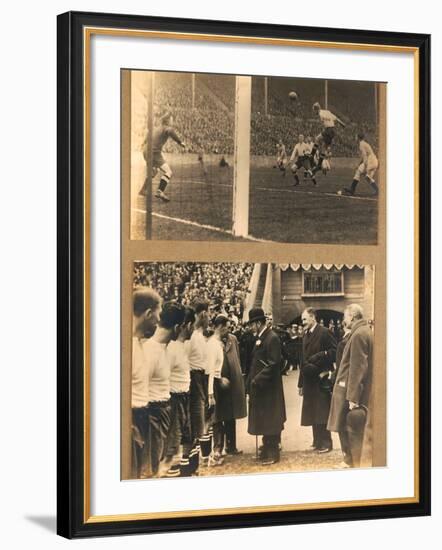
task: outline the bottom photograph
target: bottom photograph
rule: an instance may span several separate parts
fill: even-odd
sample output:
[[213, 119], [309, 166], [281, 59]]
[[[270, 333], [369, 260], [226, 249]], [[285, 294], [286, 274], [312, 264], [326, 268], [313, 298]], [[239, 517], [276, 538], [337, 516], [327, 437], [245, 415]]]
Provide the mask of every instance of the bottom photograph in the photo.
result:
[[152, 262], [134, 262], [131, 385], [131, 451], [122, 455], [132, 479], [172, 478], [363, 468], [386, 465], [372, 463], [373, 440], [385, 436], [385, 419], [373, 421], [373, 386], [386, 382], [375, 375], [374, 342], [376, 320], [374, 316], [375, 269], [373, 265], [319, 264]]

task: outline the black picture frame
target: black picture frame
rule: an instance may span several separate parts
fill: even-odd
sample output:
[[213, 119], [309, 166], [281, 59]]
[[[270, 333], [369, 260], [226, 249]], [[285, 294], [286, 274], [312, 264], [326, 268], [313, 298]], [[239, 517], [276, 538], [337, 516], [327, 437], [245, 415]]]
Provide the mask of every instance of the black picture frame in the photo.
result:
[[[57, 101], [58, 255], [58, 286], [57, 290], [58, 312], [57, 426], [58, 434], [57, 500], [58, 534], [68, 538], [194, 530], [265, 526], [430, 515], [430, 312], [430, 35], [416, 34], [216, 21], [95, 13], [69, 12], [58, 16], [57, 27]], [[419, 286], [418, 290], [419, 394], [419, 443], [418, 500], [414, 503], [340, 507], [327, 509], [265, 512], [158, 519], [88, 521], [85, 512], [84, 429], [84, 406], [86, 398], [84, 382], [84, 302], [85, 244], [84, 226], [85, 216], [84, 171], [84, 51], [83, 30], [87, 26], [177, 32], [337, 42], [345, 44], [378, 44], [414, 48], [418, 54], [419, 116], [418, 136], [419, 144], [418, 195], [419, 230]]]

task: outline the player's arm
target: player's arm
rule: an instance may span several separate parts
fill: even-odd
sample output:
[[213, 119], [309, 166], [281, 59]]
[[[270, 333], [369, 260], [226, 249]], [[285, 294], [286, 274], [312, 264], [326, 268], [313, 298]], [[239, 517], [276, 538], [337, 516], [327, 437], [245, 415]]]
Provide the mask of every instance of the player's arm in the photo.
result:
[[344, 122], [337, 116], [329, 111], [331, 115], [332, 116], [334, 121], [340, 125], [341, 127], [345, 127], [346, 126]]
[[345, 128], [346, 125], [345, 124], [340, 118], [335, 115], [335, 120], [341, 127]]
[[168, 133], [168, 136], [171, 138], [183, 148], [185, 148], [185, 144], [181, 139], [174, 129], [170, 129]]
[[289, 162], [292, 163], [296, 161], [298, 156], [298, 150], [297, 145], [295, 145], [292, 152]]

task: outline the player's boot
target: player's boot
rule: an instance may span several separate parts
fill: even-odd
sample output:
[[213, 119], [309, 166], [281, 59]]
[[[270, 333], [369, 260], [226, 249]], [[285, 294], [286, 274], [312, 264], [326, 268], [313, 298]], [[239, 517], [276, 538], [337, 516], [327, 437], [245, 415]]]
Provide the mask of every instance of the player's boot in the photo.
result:
[[313, 174], [311, 178], [313, 185], [315, 185], [316, 187], [317, 183], [316, 179], [314, 175]]
[[170, 198], [162, 191], [159, 189], [158, 189], [155, 194], [155, 197], [160, 199], [165, 202], [170, 202]]
[[343, 192], [346, 195], [354, 196], [356, 191], [356, 187], [358, 186], [359, 180], [354, 179], [351, 184], [350, 188], [344, 188]]
[[376, 182], [372, 181], [370, 181], [370, 185], [374, 191], [374, 196], [378, 196], [379, 192], [378, 186], [377, 186]]

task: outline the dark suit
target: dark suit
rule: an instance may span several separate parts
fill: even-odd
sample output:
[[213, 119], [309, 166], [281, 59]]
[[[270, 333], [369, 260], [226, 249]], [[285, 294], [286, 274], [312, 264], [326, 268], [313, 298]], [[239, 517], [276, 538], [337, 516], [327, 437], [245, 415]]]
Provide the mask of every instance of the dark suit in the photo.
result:
[[303, 360], [298, 385], [303, 391], [303, 399], [301, 421], [301, 426], [312, 426], [313, 434], [313, 445], [317, 448], [332, 448], [332, 442], [330, 432], [326, 429], [330, 408], [330, 393], [327, 389], [322, 387], [320, 373], [332, 371], [336, 353], [336, 341], [328, 329], [317, 324], [312, 332], [307, 330], [303, 339]]
[[279, 447], [280, 435], [286, 420], [286, 414], [281, 372], [281, 345], [278, 336], [271, 329], [267, 328], [257, 340], [253, 349], [248, 383], [249, 391], [249, 403], [248, 432], [253, 435], [263, 435], [264, 454], [266, 457], [279, 458]]

